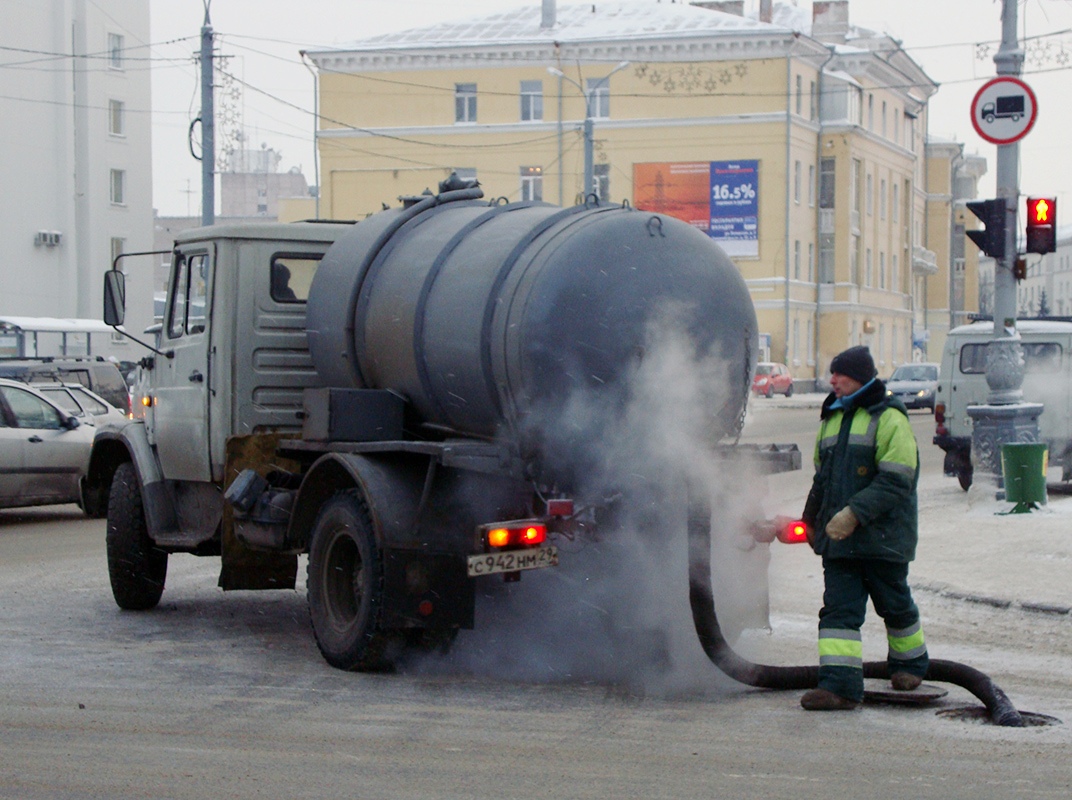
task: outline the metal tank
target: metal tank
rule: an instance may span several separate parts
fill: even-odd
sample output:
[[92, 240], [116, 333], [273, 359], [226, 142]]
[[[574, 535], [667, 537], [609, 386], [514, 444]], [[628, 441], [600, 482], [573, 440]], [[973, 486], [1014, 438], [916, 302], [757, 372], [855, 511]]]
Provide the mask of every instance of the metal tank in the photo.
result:
[[[478, 187], [407, 200], [405, 208], [383, 211], [359, 223], [331, 247], [318, 270], [309, 295], [307, 322], [310, 351], [319, 376], [330, 386], [388, 389], [404, 394], [425, 430], [489, 437], [508, 435], [533, 447], [552, 436], [572, 398], [588, 394], [610, 410], [625, 400], [627, 379], [646, 354], [655, 317], [668, 311], [699, 357], [720, 357], [725, 366], [711, 392], [714, 437], [736, 432], [746, 400], [757, 347], [757, 321], [745, 283], [728, 257], [703, 233], [677, 219], [620, 206], [600, 205], [564, 209], [541, 203], [500, 203], [481, 201]], [[600, 420], [567, 423], [574, 440], [600, 436]]]

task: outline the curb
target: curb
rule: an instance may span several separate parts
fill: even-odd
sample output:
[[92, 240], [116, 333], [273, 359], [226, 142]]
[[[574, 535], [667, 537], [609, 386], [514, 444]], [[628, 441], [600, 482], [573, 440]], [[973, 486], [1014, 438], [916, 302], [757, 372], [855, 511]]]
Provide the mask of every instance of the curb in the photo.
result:
[[948, 587], [942, 584], [913, 584], [912, 589], [937, 594], [944, 598], [984, 605], [1003, 610], [1013, 609], [1056, 616], [1067, 616], [1072, 614], [1072, 606], [1032, 601], [1016, 601], [1009, 599], [959, 591]]

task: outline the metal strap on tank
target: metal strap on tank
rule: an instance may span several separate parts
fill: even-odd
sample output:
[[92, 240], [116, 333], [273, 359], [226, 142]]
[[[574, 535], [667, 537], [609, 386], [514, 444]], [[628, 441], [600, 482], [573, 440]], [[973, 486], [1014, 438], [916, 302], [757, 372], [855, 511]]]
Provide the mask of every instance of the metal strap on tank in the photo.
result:
[[432, 386], [423, 337], [426, 305], [434, 284], [445, 263], [462, 241], [468, 237], [472, 231], [501, 214], [542, 204], [535, 202], [525, 202], [513, 204], [493, 206], [485, 213], [468, 223], [457, 232], [438, 253], [429, 270], [422, 285], [415, 312], [413, 339], [415, 362], [420, 383], [425, 396], [432, 403], [439, 418], [445, 420], [449, 419], [449, 414], [439, 401], [437, 394]]
[[381, 252], [403, 226], [427, 210], [443, 203], [464, 200], [476, 200], [483, 197], [483, 192], [477, 187], [453, 191], [427, 197], [409, 208], [401, 211], [398, 217], [382, 232], [368, 249], [365, 257], [357, 268], [357, 273], [361, 276], [354, 286], [351, 295], [346, 317], [347, 326], [353, 325], [353, 329], [348, 328], [350, 335], [346, 337], [348, 361], [359, 385], [368, 385], [361, 371], [357, 353], [364, 347], [358, 348], [359, 337], [362, 345], [364, 341], [364, 327], [357, 324], [356, 316], [360, 306], [362, 323], [368, 303], [367, 299], [363, 299], [363, 289]]
[[495, 313], [501, 299], [500, 292], [515, 263], [526, 249], [538, 238], [561, 221], [577, 215], [599, 213], [606, 211], [622, 211], [617, 205], [595, 209], [577, 206], [563, 210], [549, 217], [533, 228], [529, 232], [515, 247], [503, 262], [492, 286], [484, 312], [481, 333], [481, 344], [480, 348], [485, 385], [491, 387], [492, 395], [491, 400], [500, 418], [515, 426], [516, 421], [507, 415], [500, 393], [500, 388], [496, 385], [491, 357], [491, 329]]

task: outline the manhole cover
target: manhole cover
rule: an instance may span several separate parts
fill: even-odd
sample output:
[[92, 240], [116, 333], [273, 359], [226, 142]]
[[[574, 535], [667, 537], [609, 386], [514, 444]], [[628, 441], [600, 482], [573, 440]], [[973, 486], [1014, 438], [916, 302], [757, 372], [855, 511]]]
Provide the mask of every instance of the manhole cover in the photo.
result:
[[[974, 706], [959, 708], [947, 709], [936, 712], [937, 716], [948, 719], [979, 724], [991, 724], [989, 713], [985, 707]], [[1037, 727], [1063, 724], [1058, 718], [1033, 712], [1019, 711], [1025, 727]]]
[[914, 690], [906, 691], [894, 690], [888, 680], [876, 679], [865, 679], [865, 685], [864, 700], [870, 702], [879, 702], [914, 705], [923, 705], [940, 699], [948, 694], [948, 689], [928, 683], [923, 683]]

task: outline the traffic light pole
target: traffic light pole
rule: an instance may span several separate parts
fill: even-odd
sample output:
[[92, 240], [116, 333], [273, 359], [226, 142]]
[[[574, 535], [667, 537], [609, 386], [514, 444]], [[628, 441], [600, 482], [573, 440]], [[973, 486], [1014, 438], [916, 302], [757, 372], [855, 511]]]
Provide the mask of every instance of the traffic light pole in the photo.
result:
[[[1002, 448], [1006, 443], [1038, 441], [1038, 418], [1044, 409], [1041, 403], [1023, 403], [1024, 358], [1016, 323], [1017, 284], [1013, 272], [1018, 255], [1017, 214], [1019, 203], [1019, 178], [1018, 173], [1019, 141], [997, 145], [997, 198], [1004, 201], [1004, 253], [992, 253], [995, 259], [993, 337], [987, 348], [986, 379], [990, 390], [987, 405], [969, 405], [967, 412], [972, 420], [972, 457], [978, 471], [997, 476], [1000, 484], [1002, 473]], [[1017, 38], [1017, 0], [1002, 0], [1002, 42], [994, 59], [998, 75], [1017, 77], [1021, 74], [1024, 55]]]
[[[1018, 166], [1020, 145], [1018, 141], [1013, 143], [997, 145], [997, 197], [1005, 199], [1006, 218], [1004, 222], [1005, 236], [1005, 253], [995, 262], [994, 303], [994, 340], [1000, 340], [1015, 336], [1017, 284], [1013, 275], [1013, 269], [1017, 256], [1017, 210], [1019, 206]], [[994, 59], [998, 75], [1017, 77], [1021, 74], [1024, 55], [1019, 46], [1017, 34], [1017, 0], [1003, 0], [1001, 45]], [[1004, 402], [1014, 402], [1022, 396], [1020, 389], [1023, 373], [1021, 365], [1019, 379], [1015, 388], [1017, 399], [1009, 398]], [[1016, 342], [1017, 357], [1021, 349]]]

